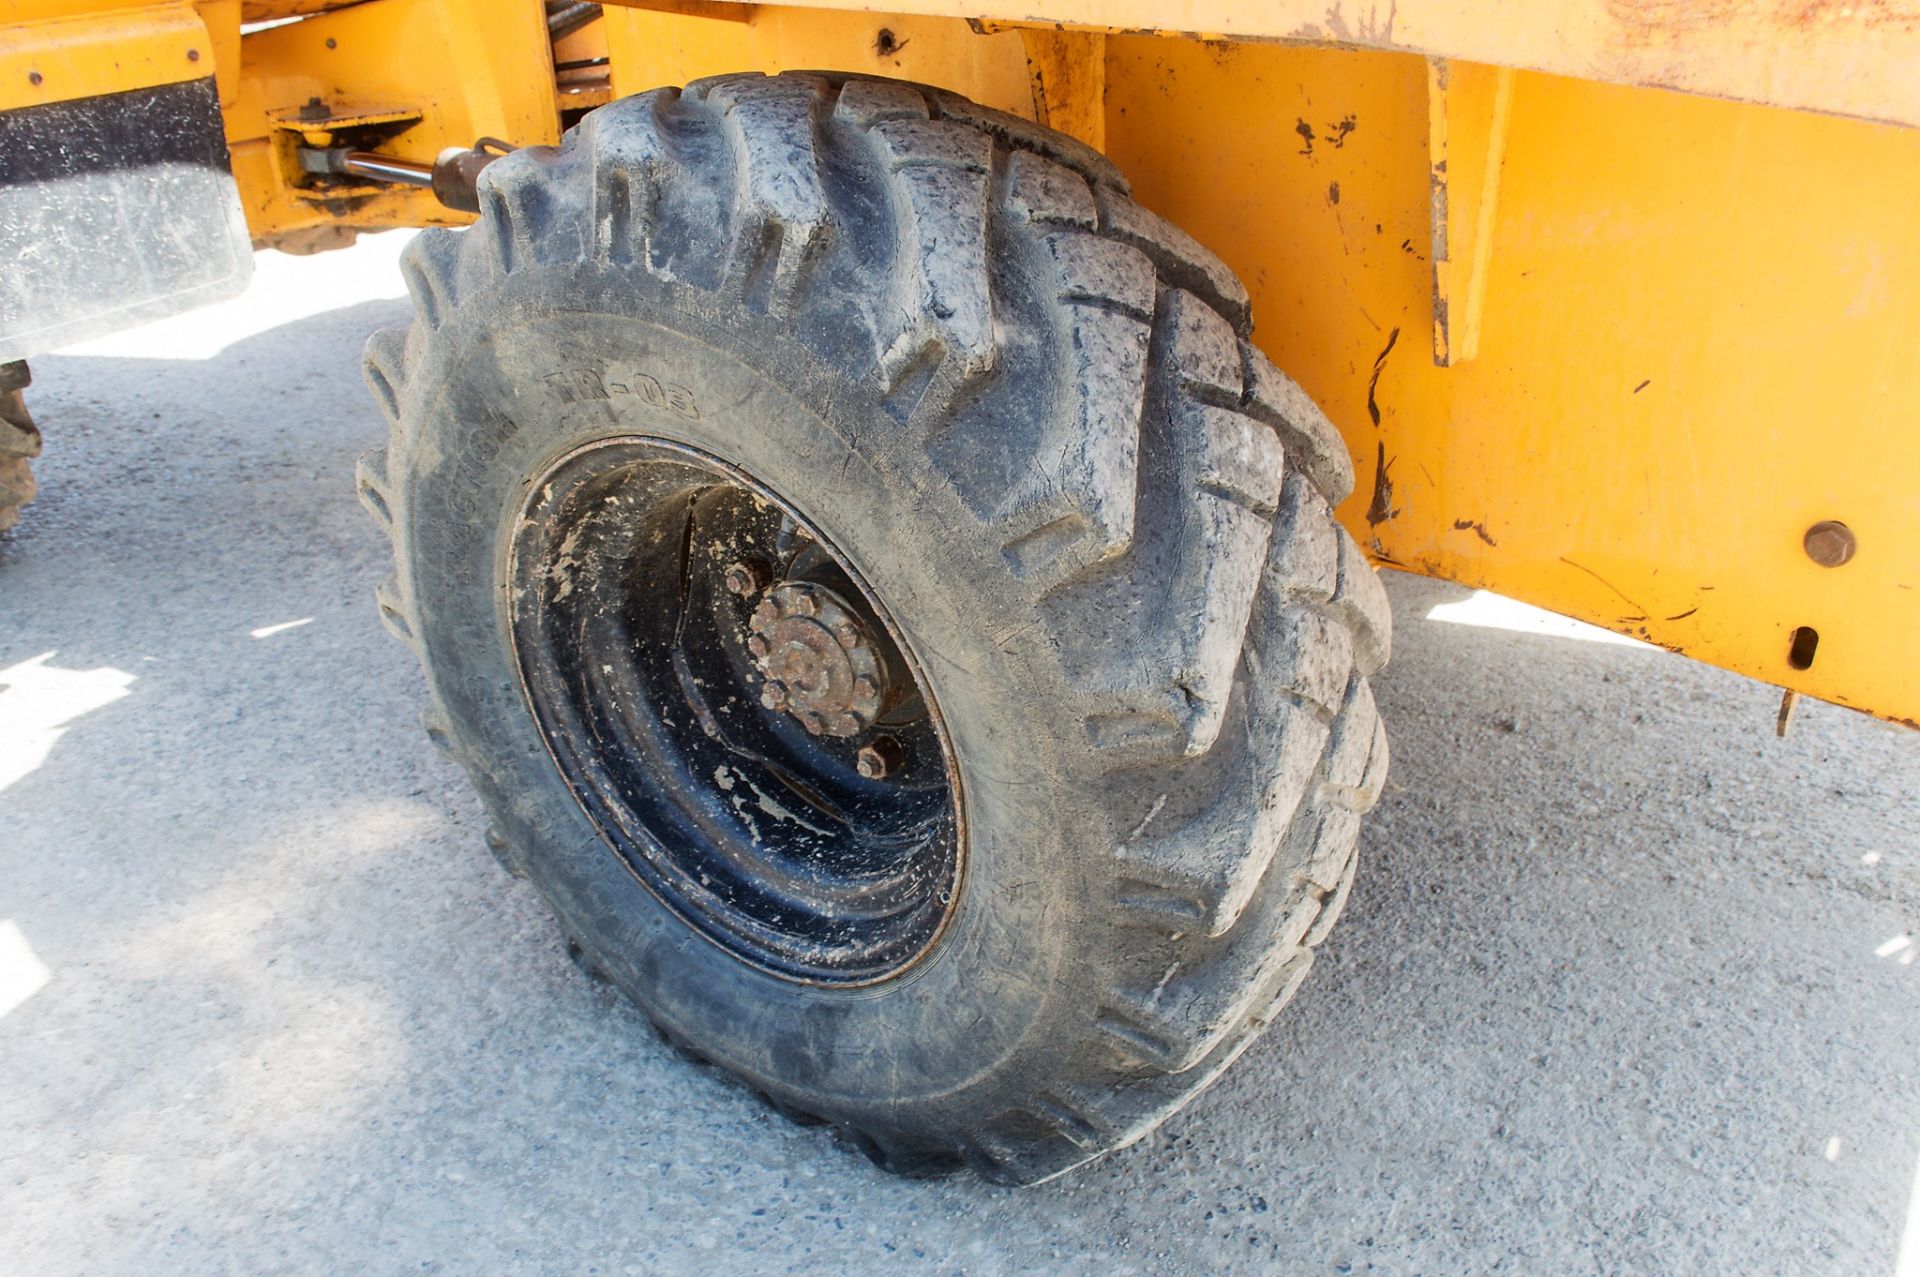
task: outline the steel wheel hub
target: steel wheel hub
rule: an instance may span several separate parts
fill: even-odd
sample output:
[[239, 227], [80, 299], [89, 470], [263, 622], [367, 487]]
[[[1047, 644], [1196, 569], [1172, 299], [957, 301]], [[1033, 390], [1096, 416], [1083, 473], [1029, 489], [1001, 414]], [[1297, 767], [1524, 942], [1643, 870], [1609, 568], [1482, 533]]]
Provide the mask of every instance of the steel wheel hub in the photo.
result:
[[943, 931], [958, 895], [964, 845], [956, 774], [941, 720], [893, 621], [844, 556], [767, 486], [715, 457], [663, 440], [621, 438], [579, 449], [534, 478], [512, 547], [511, 633], [529, 706], [562, 779], [606, 842], [656, 897], [707, 938], [754, 966], [812, 984], [867, 984], [895, 975], [923, 957]]

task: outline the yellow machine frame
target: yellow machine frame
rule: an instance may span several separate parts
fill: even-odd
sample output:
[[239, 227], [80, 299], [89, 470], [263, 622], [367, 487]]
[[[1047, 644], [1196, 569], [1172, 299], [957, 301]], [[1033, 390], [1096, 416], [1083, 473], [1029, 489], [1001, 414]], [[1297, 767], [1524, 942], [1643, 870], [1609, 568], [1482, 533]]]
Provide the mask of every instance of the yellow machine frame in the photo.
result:
[[959, 0], [893, 0], [900, 14], [835, 0], [805, 8], [672, 0], [616, 7], [555, 45], [534, 0], [203, 0], [199, 3], [16, 0], [0, 5], [0, 110], [216, 74], [236, 176], [255, 241], [310, 248], [346, 240], [345, 230], [464, 222], [418, 188], [303, 189], [293, 148], [369, 139], [385, 154], [421, 161], [487, 134], [524, 145], [555, 142], [565, 119], [612, 96], [723, 71], [817, 67], [930, 81], [1082, 137], [1116, 158], [1143, 201], [1215, 250], [1250, 286], [1260, 344], [1321, 403], [1347, 439], [1362, 482], [1339, 514], [1380, 563], [1495, 590], [1794, 690], [1912, 724], [1920, 715], [1911, 645], [1920, 625], [1920, 288], [1920, 12], [1888, 4], [1737, 2], [1703, 7], [1548, 0], [1515, 10], [1472, 0], [1405, 0], [1352, 13], [1325, 4], [1055, 0], [1023, 12]]

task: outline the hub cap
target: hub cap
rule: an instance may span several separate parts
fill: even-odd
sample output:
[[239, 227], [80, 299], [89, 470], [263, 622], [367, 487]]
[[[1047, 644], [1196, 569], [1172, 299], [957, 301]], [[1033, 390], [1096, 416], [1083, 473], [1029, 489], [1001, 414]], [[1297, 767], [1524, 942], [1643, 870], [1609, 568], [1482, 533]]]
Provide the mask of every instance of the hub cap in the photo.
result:
[[790, 713], [812, 734], [844, 738], [856, 737], [872, 727], [881, 709], [887, 679], [877, 645], [851, 609], [826, 588], [806, 581], [780, 584], [752, 613], [747, 647], [767, 681], [760, 700], [768, 709]]
[[512, 547], [511, 634], [528, 702], [560, 774], [610, 847], [657, 897], [708, 939], [757, 967], [812, 984], [865, 984], [895, 976], [923, 956], [938, 938], [958, 897], [963, 845], [957, 778], [939, 715], [888, 614], [841, 555], [779, 497], [748, 475], [706, 454], [665, 441], [628, 438], [570, 453], [535, 480]]

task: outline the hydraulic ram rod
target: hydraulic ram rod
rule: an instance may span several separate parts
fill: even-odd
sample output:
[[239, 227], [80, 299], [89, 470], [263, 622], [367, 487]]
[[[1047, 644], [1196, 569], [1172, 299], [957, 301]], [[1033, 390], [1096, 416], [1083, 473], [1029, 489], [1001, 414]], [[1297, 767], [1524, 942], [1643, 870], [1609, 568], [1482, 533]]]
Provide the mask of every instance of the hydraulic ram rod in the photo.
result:
[[302, 170], [314, 174], [356, 177], [373, 181], [431, 189], [443, 205], [472, 213], [478, 209], [475, 187], [481, 169], [513, 148], [510, 144], [484, 137], [471, 148], [448, 148], [431, 164], [345, 148], [300, 148], [299, 157]]

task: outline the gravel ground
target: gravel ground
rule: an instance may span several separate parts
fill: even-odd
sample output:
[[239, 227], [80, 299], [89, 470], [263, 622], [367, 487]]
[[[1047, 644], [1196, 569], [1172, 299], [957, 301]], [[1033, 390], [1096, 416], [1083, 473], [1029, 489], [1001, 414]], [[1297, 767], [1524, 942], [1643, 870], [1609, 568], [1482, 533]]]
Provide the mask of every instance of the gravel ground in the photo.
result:
[[1920, 738], [1849, 712], [1808, 703], [1788, 741], [1773, 738], [1773, 690], [1640, 647], [1435, 620], [1435, 606], [1476, 602], [1452, 586], [1395, 577], [1396, 657], [1376, 685], [1395, 748], [1394, 779], [1369, 829], [1353, 903], [1293, 1010], [1206, 1096], [1144, 1144], [1038, 1191], [888, 1180], [825, 1131], [796, 1129], [658, 1044], [640, 1017], [570, 966], [541, 902], [487, 858], [476, 800], [418, 730], [421, 677], [374, 616], [387, 548], [350, 491], [353, 458], [385, 436], [357, 373], [365, 333], [404, 320], [389, 235], [327, 259], [264, 258], [257, 288], [242, 302], [37, 362], [31, 404], [47, 433], [42, 499], [0, 551], [0, 1005], [0, 1253], [9, 1272], [857, 1272], [1920, 1273], [1920, 949]]

